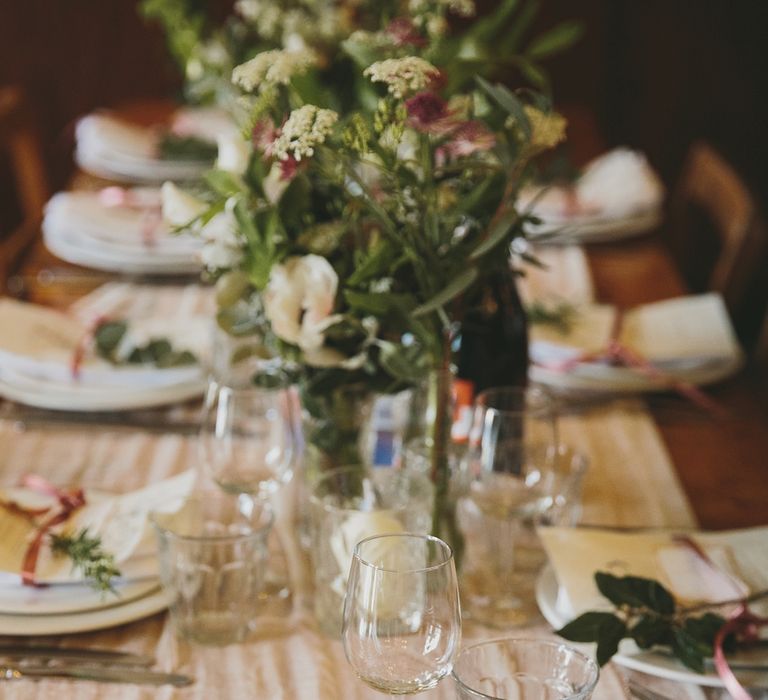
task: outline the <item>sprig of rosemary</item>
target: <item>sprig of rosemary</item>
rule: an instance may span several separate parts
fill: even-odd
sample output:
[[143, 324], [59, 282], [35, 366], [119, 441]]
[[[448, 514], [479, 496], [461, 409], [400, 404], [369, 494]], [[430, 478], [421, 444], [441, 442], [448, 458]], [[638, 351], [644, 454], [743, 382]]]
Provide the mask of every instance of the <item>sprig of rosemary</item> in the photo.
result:
[[110, 592], [117, 595], [113, 582], [114, 578], [119, 577], [121, 573], [115, 562], [114, 556], [104, 550], [100, 537], [90, 535], [85, 527], [74, 535], [66, 535], [50, 534], [51, 549], [54, 554], [62, 556], [68, 556], [72, 561], [73, 570], [80, 570], [93, 588], [104, 593]]
[[[728, 604], [745, 603], [768, 597], [768, 590], [757, 593], [744, 600], [712, 604], [701, 604], [691, 607], [682, 606], [663, 585], [652, 579], [631, 576], [617, 577], [605, 572], [596, 572], [594, 578], [600, 593], [615, 605], [615, 612], [587, 611], [556, 632], [572, 642], [597, 642], [597, 660], [600, 665], [607, 663], [617, 652], [620, 641], [630, 637], [642, 650], [657, 646], [667, 647], [686, 666], [700, 673], [704, 672], [705, 659], [712, 657], [715, 637], [726, 620], [712, 611]], [[725, 639], [724, 649], [727, 653], [735, 648], [736, 640], [732, 635]]]

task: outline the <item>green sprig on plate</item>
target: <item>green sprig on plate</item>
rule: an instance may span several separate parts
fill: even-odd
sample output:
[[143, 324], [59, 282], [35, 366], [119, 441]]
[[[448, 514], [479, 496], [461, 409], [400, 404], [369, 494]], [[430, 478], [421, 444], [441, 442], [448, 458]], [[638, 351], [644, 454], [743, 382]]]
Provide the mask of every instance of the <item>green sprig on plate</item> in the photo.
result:
[[196, 363], [197, 359], [194, 354], [187, 350], [178, 351], [173, 348], [170, 342], [164, 338], [152, 339], [146, 345], [134, 347], [125, 357], [121, 357], [118, 352], [119, 346], [128, 329], [127, 322], [119, 321], [105, 321], [98, 326], [94, 333], [94, 338], [97, 355], [116, 365], [131, 364], [152, 364], [161, 369], [184, 366]]
[[[558, 635], [575, 642], [597, 642], [597, 662], [603, 666], [617, 653], [619, 644], [625, 638], [632, 639], [641, 650], [654, 647], [667, 647], [686, 667], [703, 674], [706, 659], [712, 656], [716, 634], [725, 623], [725, 619], [710, 610], [723, 605], [700, 605], [693, 607], [683, 607], [664, 586], [655, 580], [632, 576], [617, 577], [606, 572], [596, 572], [594, 578], [600, 593], [616, 606], [614, 612], [590, 611], [581, 615], [557, 631]], [[723, 648], [726, 652], [735, 649], [735, 638], [727, 637]]]

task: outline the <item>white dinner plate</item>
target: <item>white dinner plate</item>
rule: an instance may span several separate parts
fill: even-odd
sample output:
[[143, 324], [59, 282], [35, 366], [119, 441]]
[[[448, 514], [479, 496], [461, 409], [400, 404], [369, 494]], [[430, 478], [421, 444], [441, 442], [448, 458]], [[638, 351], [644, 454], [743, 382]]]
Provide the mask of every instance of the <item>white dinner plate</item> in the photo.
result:
[[143, 618], [165, 609], [169, 603], [167, 593], [156, 586], [153, 591], [144, 596], [123, 604], [96, 610], [69, 614], [51, 615], [12, 615], [0, 614], [0, 635], [10, 635], [29, 636], [77, 633], [113, 627]]
[[0, 375], [0, 396], [26, 405], [55, 410], [84, 411], [117, 411], [151, 407], [184, 401], [202, 395], [207, 385], [207, 380], [203, 378], [168, 385], [137, 388], [108, 386], [101, 389], [88, 387], [87, 391], [77, 385], [68, 386], [47, 381], [5, 372], [4, 376]]
[[213, 166], [211, 161], [173, 161], [133, 156], [123, 152], [104, 149], [85, 152], [79, 147], [76, 152], [76, 163], [85, 171], [98, 176], [114, 180], [150, 184], [161, 183], [167, 180], [182, 181], [198, 179]]
[[[614, 662], [629, 669], [678, 682], [714, 687], [724, 687], [721, 680], [713, 671], [700, 674], [688, 669], [680, 662], [670, 655], [649, 650], [642, 651], [630, 640], [623, 640], [619, 648], [619, 653], [612, 658]], [[540, 611], [549, 624], [556, 629], [560, 628], [570, 621], [571, 617], [563, 612], [557, 605], [559, 586], [552, 567], [548, 564], [543, 570], [536, 584], [536, 598]], [[739, 671], [735, 674], [745, 686], [768, 687], [768, 672], [751, 672]], [[768, 664], [764, 650], [759, 662]], [[754, 663], [758, 659], [750, 658]]]
[[20, 584], [0, 586], [0, 615], [61, 615], [100, 610], [123, 605], [143, 597], [157, 589], [159, 582], [155, 579], [140, 581], [127, 581], [115, 584], [116, 595], [110, 592], [103, 593], [92, 588], [86, 583], [59, 584], [39, 587], [24, 586]]
[[[627, 394], [670, 391], [669, 381], [656, 380], [636, 370], [597, 363], [583, 363], [566, 372], [560, 372], [531, 364], [528, 375], [531, 381], [547, 386], [556, 392], [559, 390], [594, 393]], [[704, 386], [723, 380], [737, 372], [744, 362], [741, 356], [714, 362], [701, 364], [700, 366], [668, 374], [672, 378], [696, 386]]]

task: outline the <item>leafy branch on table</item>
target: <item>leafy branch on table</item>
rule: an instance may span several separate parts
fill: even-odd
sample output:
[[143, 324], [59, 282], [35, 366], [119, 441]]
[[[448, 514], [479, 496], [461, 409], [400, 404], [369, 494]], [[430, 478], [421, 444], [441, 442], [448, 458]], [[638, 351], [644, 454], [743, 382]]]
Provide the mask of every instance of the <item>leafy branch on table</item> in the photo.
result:
[[[605, 572], [595, 572], [595, 581], [600, 593], [616, 606], [614, 612], [589, 611], [581, 615], [556, 632], [561, 636], [573, 642], [597, 642], [597, 662], [602, 666], [616, 654], [621, 640], [631, 638], [641, 650], [657, 646], [668, 647], [674, 656], [692, 670], [703, 673], [705, 660], [713, 655], [715, 637], [726, 621], [723, 617], [712, 611], [730, 605], [749, 602], [768, 597], [768, 591], [761, 591], [745, 599], [683, 607], [666, 588], [655, 580], [632, 576], [618, 577]], [[724, 640], [723, 648], [726, 652], [734, 650], [737, 640], [733, 634]]]

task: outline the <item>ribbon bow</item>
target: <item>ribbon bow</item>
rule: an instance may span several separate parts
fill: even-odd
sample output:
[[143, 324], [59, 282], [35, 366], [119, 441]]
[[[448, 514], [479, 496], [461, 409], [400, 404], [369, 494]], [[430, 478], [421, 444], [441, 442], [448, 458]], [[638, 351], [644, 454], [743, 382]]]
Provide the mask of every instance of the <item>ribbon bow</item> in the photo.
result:
[[55, 509], [37, 528], [35, 535], [29, 544], [23, 557], [21, 575], [23, 584], [29, 586], [41, 586], [35, 580], [35, 571], [40, 550], [44, 538], [51, 528], [68, 520], [71, 514], [87, 503], [82, 489], [59, 489], [39, 475], [32, 474], [24, 477], [21, 484], [33, 491], [54, 497], [58, 501], [57, 507], [41, 509], [34, 509], [26, 508], [14, 502], [0, 504], [11, 511], [34, 517], [44, 515]]

